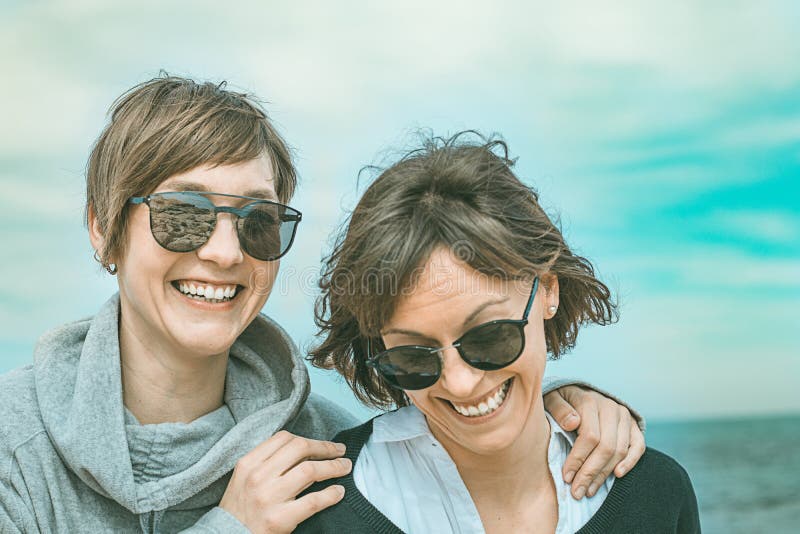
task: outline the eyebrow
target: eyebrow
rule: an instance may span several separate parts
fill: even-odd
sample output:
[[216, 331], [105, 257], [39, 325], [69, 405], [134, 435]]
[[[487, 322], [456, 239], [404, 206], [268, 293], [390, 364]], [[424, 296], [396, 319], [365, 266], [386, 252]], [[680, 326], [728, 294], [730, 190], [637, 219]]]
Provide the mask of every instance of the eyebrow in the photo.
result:
[[[507, 295], [506, 297], [487, 301], [480, 305], [467, 316], [462, 325], [462, 330], [482, 312], [488, 307], [506, 302], [509, 298]], [[416, 331], [398, 328], [391, 328], [381, 333], [384, 335], [395, 334], [406, 335], [412, 337], [417, 337], [424, 340], [436, 342], [436, 340], [426, 335]]]
[[[198, 183], [187, 181], [175, 180], [177, 181], [169, 182], [165, 186], [176, 191], [190, 191], [213, 192], [205, 185]], [[269, 189], [253, 189], [244, 192], [243, 196], [268, 200], [277, 201], [275, 193]]]

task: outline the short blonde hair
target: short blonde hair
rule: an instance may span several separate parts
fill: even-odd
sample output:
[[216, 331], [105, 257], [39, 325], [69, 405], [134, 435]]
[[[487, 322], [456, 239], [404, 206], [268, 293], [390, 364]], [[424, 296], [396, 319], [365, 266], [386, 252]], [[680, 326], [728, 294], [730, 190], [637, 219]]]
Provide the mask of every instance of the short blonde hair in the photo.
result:
[[104, 238], [103, 249], [97, 251], [98, 259], [106, 266], [124, 253], [129, 197], [150, 194], [168, 177], [205, 165], [229, 165], [251, 160], [266, 154], [272, 162], [277, 196], [281, 202], [289, 202], [296, 185], [296, 173], [287, 144], [271, 123], [261, 105], [250, 95], [227, 90], [225, 83], [201, 83], [185, 78], [164, 75], [135, 86], [116, 100], [110, 109], [110, 120], [93, 146], [87, 166], [86, 180], [87, 184], [86, 212], [87, 224], [89, 209], [93, 210]]

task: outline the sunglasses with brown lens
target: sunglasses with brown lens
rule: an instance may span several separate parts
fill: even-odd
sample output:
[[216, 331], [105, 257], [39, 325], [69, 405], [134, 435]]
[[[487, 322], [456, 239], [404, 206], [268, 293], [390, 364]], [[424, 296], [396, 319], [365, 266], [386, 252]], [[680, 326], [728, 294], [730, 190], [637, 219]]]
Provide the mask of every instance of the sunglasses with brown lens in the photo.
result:
[[[209, 239], [215, 229], [218, 213], [228, 213], [234, 216], [240, 246], [244, 252], [256, 259], [266, 261], [276, 260], [286, 254], [293, 242], [302, 214], [298, 210], [276, 202], [257, 198], [217, 193], [194, 191], [163, 192], [129, 198], [130, 204], [147, 204], [150, 212], [150, 227], [153, 236], [160, 246], [172, 252], [191, 252], [203, 246]], [[217, 206], [210, 200], [209, 196], [251, 201], [239, 207]]]

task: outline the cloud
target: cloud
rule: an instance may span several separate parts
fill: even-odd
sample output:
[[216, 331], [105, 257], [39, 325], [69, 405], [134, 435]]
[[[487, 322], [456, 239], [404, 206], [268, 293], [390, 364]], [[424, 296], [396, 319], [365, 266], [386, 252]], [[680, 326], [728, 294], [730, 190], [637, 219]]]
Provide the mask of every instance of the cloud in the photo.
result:
[[20, 224], [24, 221], [31, 223], [80, 223], [82, 219], [85, 195], [84, 191], [85, 183], [81, 173], [64, 171], [50, 167], [4, 172], [0, 165], [0, 182], [3, 188], [3, 193], [0, 197], [0, 220], [10, 225]]
[[[211, 2], [172, 2], [168, 8], [158, 2], [117, 3], [64, 1], [24, 4], [8, 10], [0, 23], [0, 44], [5, 52], [6, 69], [15, 81], [0, 88], [0, 101], [17, 102], [10, 112], [18, 134], [0, 128], [0, 141], [10, 149], [27, 152], [40, 151], [43, 131], [53, 142], [44, 148], [74, 147], [75, 132], [96, 132], [102, 117], [100, 113], [122, 89], [164, 67], [215, 77], [223, 76], [260, 90], [284, 112], [346, 129], [387, 112], [383, 103], [411, 94], [418, 98], [446, 93], [456, 79], [463, 91], [478, 93], [501, 86], [521, 102], [526, 94], [547, 125], [580, 125], [580, 117], [569, 117], [570, 103], [586, 102], [599, 96], [616, 102], [632, 80], [628, 102], [634, 105], [632, 114], [615, 108], [613, 116], [594, 105], [594, 115], [606, 118], [603, 125], [613, 131], [638, 131], [648, 122], [640, 103], [649, 101], [654, 110], [670, 107], [702, 113], [708, 103], [759, 87], [779, 89], [796, 85], [800, 72], [785, 67], [790, 58], [800, 56], [800, 48], [791, 21], [798, 8], [792, 3], [706, 5], [687, 1], [668, 4], [621, 2], [589, 9], [584, 3], [505, 2], [472, 10], [454, 2], [431, 4], [417, 0], [398, 5], [359, 2], [292, 4], [242, 2], [234, 9]], [[535, 103], [559, 103], [551, 119], [546, 117], [548, 106]]]
[[[778, 244], [793, 245], [800, 256], [800, 211], [793, 213], [751, 209], [753, 210], [721, 210], [711, 213], [707, 221], [709, 226], [724, 228], [727, 232], [740, 236], [745, 236], [763, 242], [768, 242]], [[796, 278], [800, 278], [800, 263], [794, 266]]]

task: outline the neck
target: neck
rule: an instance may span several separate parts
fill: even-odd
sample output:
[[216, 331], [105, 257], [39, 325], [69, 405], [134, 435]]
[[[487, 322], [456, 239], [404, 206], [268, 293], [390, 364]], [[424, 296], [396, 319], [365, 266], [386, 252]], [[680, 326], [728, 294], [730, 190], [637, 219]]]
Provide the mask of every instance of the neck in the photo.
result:
[[548, 494], [550, 489], [554, 489], [547, 458], [551, 429], [544, 412], [542, 397], [538, 396], [532, 411], [520, 437], [509, 447], [504, 450], [494, 452], [491, 456], [475, 453], [454, 445], [442, 442], [454, 461], [463, 480], [478, 507], [499, 510], [507, 510], [537, 500], [540, 496]]
[[120, 315], [119, 336], [124, 405], [129, 409], [141, 424], [154, 424], [170, 422], [190, 422], [220, 407], [223, 403], [228, 353], [201, 356], [183, 353], [164, 343], [139, 335], [134, 321], [127, 320], [124, 312]]

